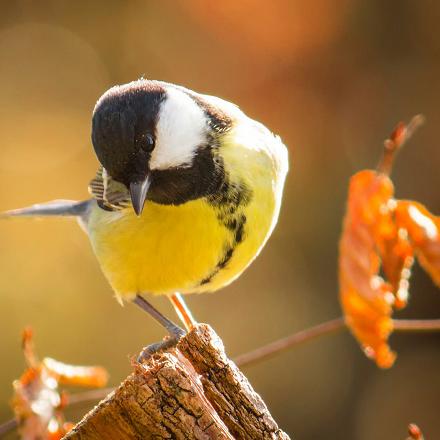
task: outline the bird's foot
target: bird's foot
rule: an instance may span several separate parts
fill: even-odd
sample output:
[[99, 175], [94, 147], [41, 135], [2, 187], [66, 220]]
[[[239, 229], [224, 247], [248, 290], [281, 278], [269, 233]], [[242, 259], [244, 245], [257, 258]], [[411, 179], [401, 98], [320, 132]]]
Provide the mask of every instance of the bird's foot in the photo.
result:
[[143, 363], [156, 353], [170, 348], [176, 346], [181, 338], [186, 335], [186, 332], [173, 322], [163, 315], [156, 309], [144, 298], [139, 294], [134, 298], [133, 302], [143, 310], [147, 312], [167, 330], [169, 334], [169, 338], [164, 340], [164, 341], [149, 345], [143, 349], [137, 360], [139, 363]]
[[181, 331], [175, 334], [171, 334], [170, 337], [160, 342], [154, 343], [147, 346], [143, 348], [137, 359], [137, 363], [144, 363], [150, 359], [153, 355], [159, 352], [175, 347], [179, 341], [186, 333], [181, 329], [176, 327]]

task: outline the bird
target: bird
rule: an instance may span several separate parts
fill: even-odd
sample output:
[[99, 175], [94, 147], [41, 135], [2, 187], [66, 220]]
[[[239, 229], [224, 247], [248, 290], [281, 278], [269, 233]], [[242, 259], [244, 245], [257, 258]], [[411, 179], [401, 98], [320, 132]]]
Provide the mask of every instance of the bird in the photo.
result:
[[[92, 114], [91, 141], [100, 167], [89, 185], [90, 198], [83, 201], [57, 200], [5, 212], [2, 217], [31, 216], [75, 216], [90, 239], [91, 245], [103, 272], [120, 302], [131, 301], [149, 313], [167, 329], [170, 335], [168, 345], [175, 343], [185, 332], [151, 305], [144, 294], [165, 295], [170, 298], [187, 330], [196, 324], [181, 294], [212, 292], [223, 288], [239, 277], [258, 255], [276, 226], [280, 210], [285, 179], [288, 171], [288, 151], [281, 139], [262, 124], [245, 115], [236, 105], [215, 96], [198, 93], [179, 85], [142, 78], [126, 84], [113, 86], [98, 99]], [[167, 345], [163, 342], [150, 347], [149, 354]]]

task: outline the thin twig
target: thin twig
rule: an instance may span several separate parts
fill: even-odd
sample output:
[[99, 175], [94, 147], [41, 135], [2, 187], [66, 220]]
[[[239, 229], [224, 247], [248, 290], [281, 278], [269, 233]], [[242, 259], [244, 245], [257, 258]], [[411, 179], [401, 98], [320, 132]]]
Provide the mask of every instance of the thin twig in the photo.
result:
[[18, 424], [16, 420], [17, 419], [12, 419], [0, 424], [0, 437], [4, 436], [5, 435], [9, 432], [17, 428]]
[[[249, 365], [270, 357], [278, 353], [286, 350], [292, 347], [324, 335], [331, 334], [344, 328], [345, 324], [344, 318], [342, 317], [325, 322], [299, 332], [287, 337], [277, 340], [257, 349], [239, 356], [235, 360], [236, 364], [241, 367]], [[399, 319], [393, 320], [394, 330], [397, 332], [432, 332], [440, 331], [440, 319], [424, 320], [410, 320]]]
[[383, 155], [380, 162], [376, 168], [379, 172], [389, 176], [391, 173], [394, 161], [397, 154], [400, 150], [408, 141], [419, 127], [424, 123], [425, 119], [423, 115], [420, 114], [413, 117], [410, 122], [406, 125], [402, 122], [398, 124], [390, 136], [390, 138], [384, 141], [384, 148]]
[[288, 349], [292, 347], [311, 340], [323, 335], [330, 334], [344, 328], [345, 326], [344, 318], [341, 317], [336, 319], [325, 322], [310, 328], [306, 329], [284, 338], [277, 340], [257, 349], [239, 356], [234, 361], [240, 367], [251, 364], [274, 355], [280, 352]]
[[393, 320], [394, 330], [400, 332], [435, 332], [440, 331], [440, 319], [412, 320], [414, 319], [396, 319], [398, 320]]

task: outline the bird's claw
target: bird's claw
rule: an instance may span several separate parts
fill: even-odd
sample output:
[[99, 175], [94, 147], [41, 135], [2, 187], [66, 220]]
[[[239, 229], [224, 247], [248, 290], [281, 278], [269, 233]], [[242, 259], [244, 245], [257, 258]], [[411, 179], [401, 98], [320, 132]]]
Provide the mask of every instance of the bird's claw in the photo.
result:
[[177, 327], [178, 331], [167, 339], [163, 341], [151, 344], [143, 348], [143, 349], [137, 358], [137, 362], [141, 364], [147, 361], [155, 354], [162, 351], [175, 347], [178, 343], [181, 338], [186, 335], [185, 331]]

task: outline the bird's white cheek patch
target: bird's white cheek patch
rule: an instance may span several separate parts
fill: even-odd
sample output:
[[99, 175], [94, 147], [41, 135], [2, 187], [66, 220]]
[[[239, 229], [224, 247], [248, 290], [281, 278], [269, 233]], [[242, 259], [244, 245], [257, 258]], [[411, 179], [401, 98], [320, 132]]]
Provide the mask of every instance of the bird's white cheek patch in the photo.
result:
[[207, 119], [203, 111], [190, 97], [180, 90], [169, 88], [166, 93], [166, 97], [161, 106], [156, 127], [156, 145], [151, 155], [150, 164], [150, 169], [165, 169], [178, 166], [190, 166], [198, 147], [205, 142], [207, 130]]

